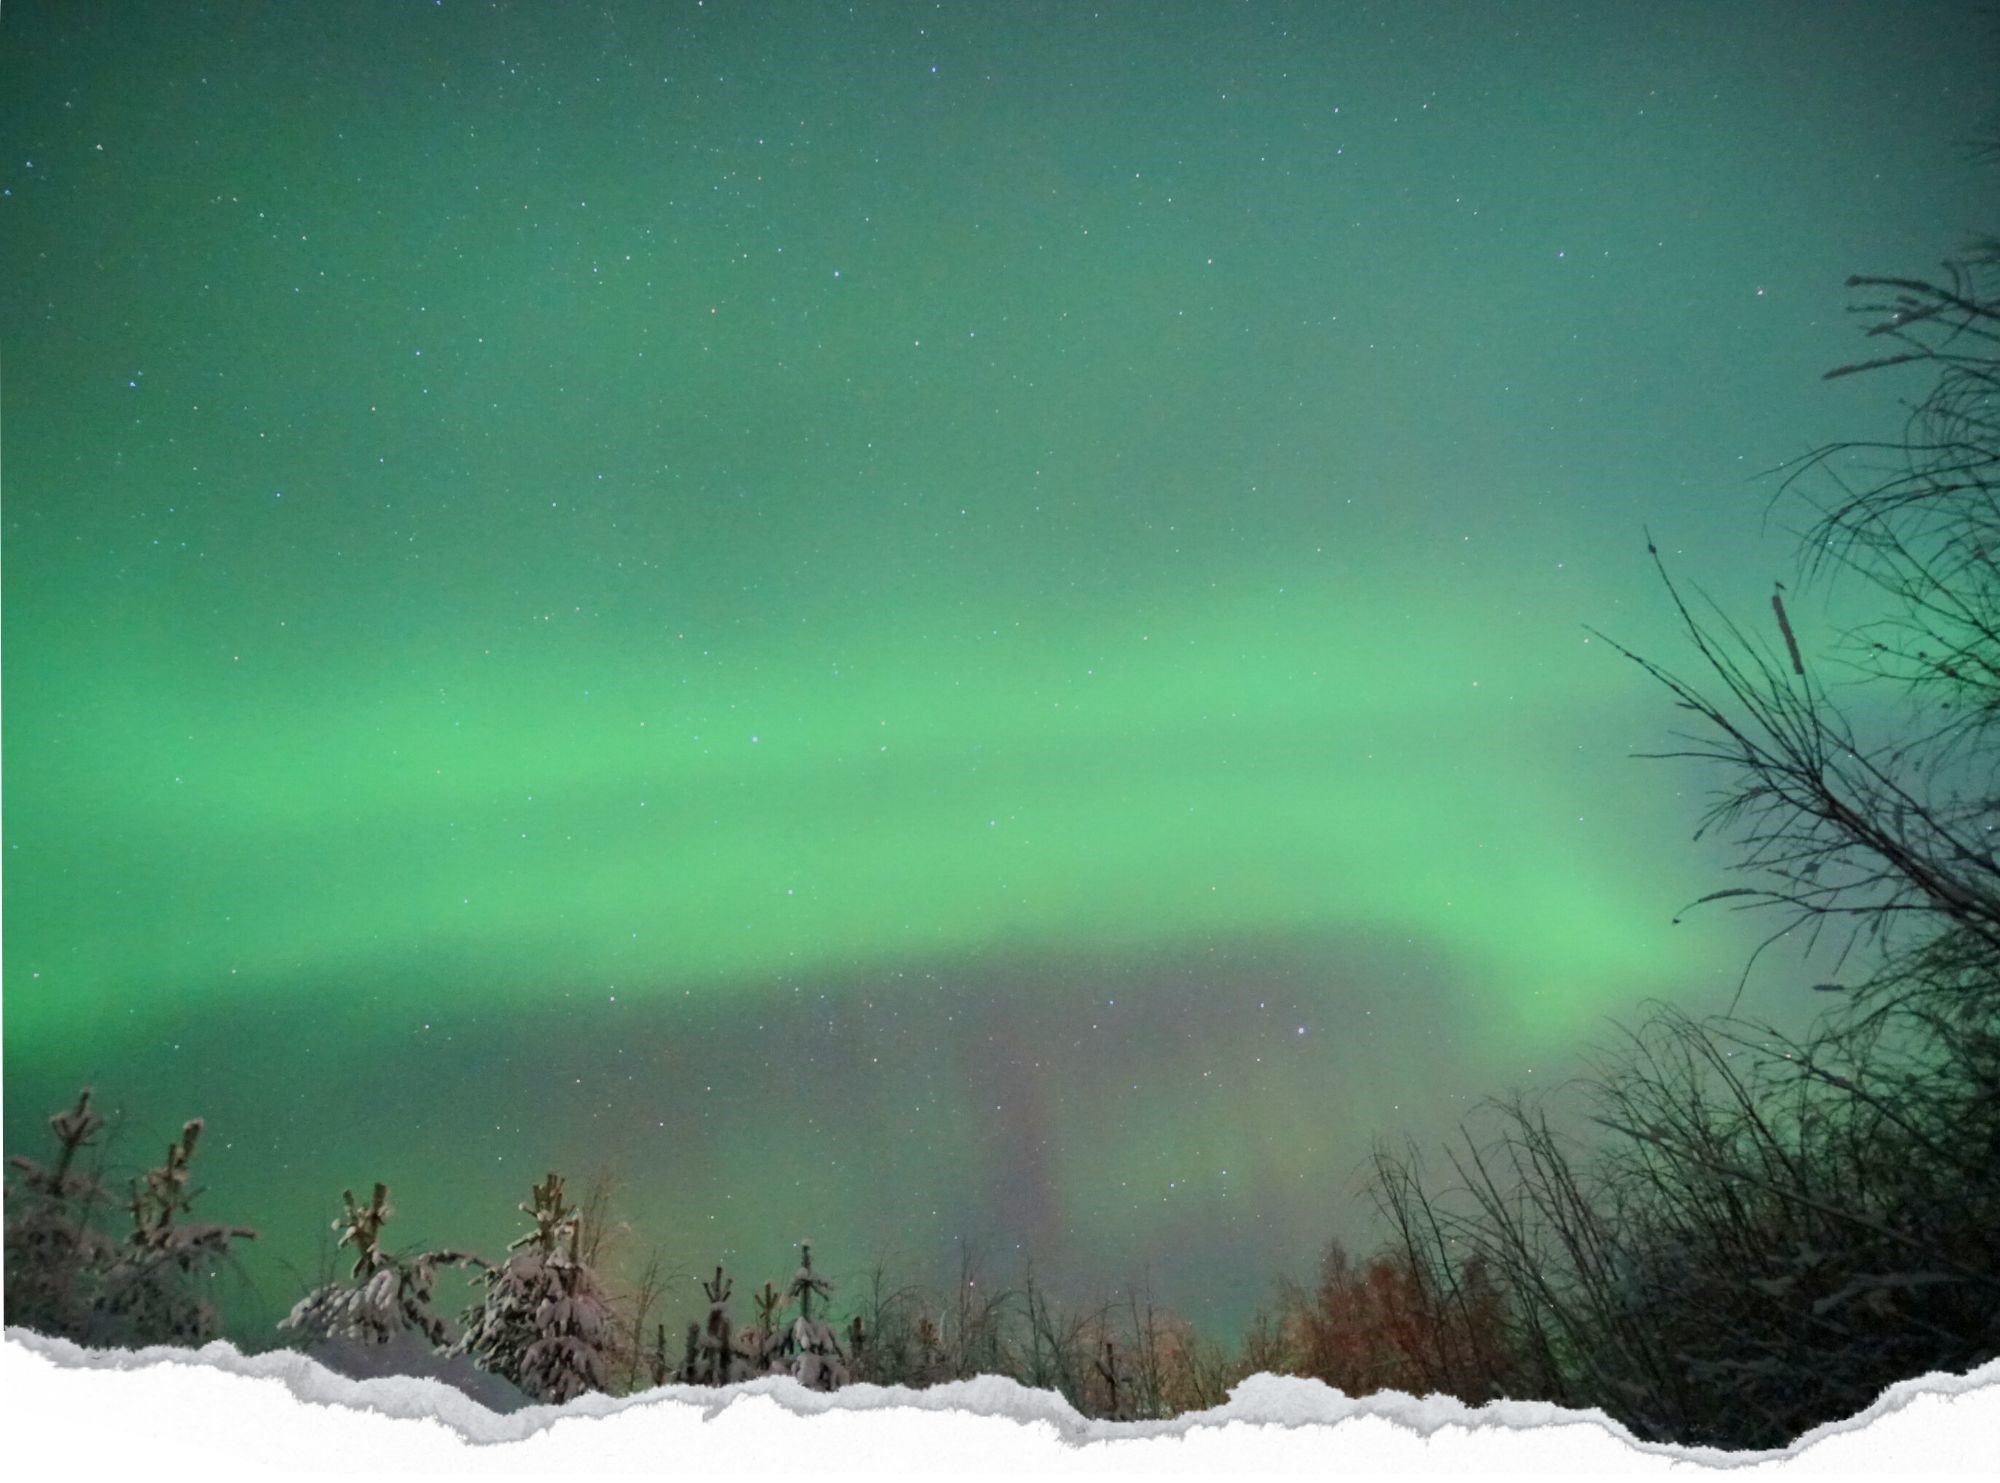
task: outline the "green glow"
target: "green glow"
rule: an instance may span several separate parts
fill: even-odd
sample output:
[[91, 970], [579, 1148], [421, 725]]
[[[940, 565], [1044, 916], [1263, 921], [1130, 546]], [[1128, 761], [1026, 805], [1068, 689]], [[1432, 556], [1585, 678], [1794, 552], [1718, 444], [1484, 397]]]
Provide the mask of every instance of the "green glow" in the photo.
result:
[[[151, 976], [185, 993], [278, 979], [301, 961], [334, 974], [396, 942], [412, 953], [482, 949], [572, 981], [623, 980], [634, 994], [1006, 945], [1044, 947], [1073, 939], [1134, 946], [1225, 931], [1403, 930], [1441, 937], [1515, 999], [1540, 986], [1552, 947], [1575, 981], [1562, 1000], [1582, 1006], [1633, 976], [1632, 952], [1661, 914], [1642, 867], [1580, 828], [1566, 777], [1593, 702], [1628, 679], [1567, 634], [1562, 665], [1508, 663], [1504, 633], [1461, 631], [1462, 617], [1398, 631], [1366, 616], [1395, 608], [1393, 593], [1316, 588], [1311, 570], [1210, 599], [1159, 624], [1108, 619], [979, 634], [928, 626], [921, 616], [716, 663], [670, 638], [656, 655], [549, 644], [529, 664], [452, 666], [443, 635], [402, 662], [449, 683], [386, 687], [354, 662], [302, 674], [268, 650], [183, 667], [95, 665], [108, 691], [86, 737], [63, 716], [66, 776], [18, 805], [17, 897], [37, 929], [20, 961], [47, 986], [15, 999], [16, 1033], [34, 1033], [41, 1003], [64, 1015]], [[548, 981], [502, 975], [486, 991], [534, 996]], [[1491, 760], [1517, 758], [1501, 788]]]
[[5, 1141], [20, 1150], [83, 1079], [128, 1109], [138, 1142], [198, 1111], [217, 1212], [264, 1224], [265, 1302], [279, 1307], [343, 1185], [390, 1178], [414, 1240], [493, 1241], [545, 1166], [622, 1165], [634, 1220], [678, 1262], [765, 1261], [806, 1230], [858, 1266], [871, 1244], [939, 1260], [962, 1232], [1032, 1247], [1082, 1284], [1121, 1280], [1138, 1259], [1181, 1274], [1172, 1301], [1234, 1323], [1261, 1275], [1359, 1222], [1346, 1183], [1373, 1133], [1441, 1128], [1472, 1098], [1570, 1065], [1578, 1042], [1643, 996], [1726, 997], [1749, 939], [1727, 916], [1669, 925], [1722, 861], [1690, 847], [1699, 780], [1628, 755], [1662, 745], [1671, 707], [1583, 625], [1671, 659], [1677, 638], [1646, 566], [1641, 529], [1739, 612], [1754, 612], [1788, 558], [1744, 478], [1810, 445], [1895, 428], [1875, 389], [1816, 380], [1853, 351], [1838, 290], [1847, 273], [1932, 262], [1960, 214], [1947, 141], [1982, 81], [1970, 32], [1855, 15], [1813, 33], [1727, 5], [1577, 16], [1537, 2], [1482, 20], [1315, 2], [1218, 7], [766, 6], [144, 8], [114, 25], [77, 6], [8, 5], [0, 35], [0, 327], [5, 346]]

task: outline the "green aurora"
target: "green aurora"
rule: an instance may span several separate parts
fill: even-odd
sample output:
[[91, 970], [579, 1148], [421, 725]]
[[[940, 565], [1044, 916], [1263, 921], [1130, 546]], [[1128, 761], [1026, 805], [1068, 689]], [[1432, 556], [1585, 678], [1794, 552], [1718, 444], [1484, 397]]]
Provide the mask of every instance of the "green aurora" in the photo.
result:
[[1673, 913], [1715, 883], [1725, 852], [1691, 845], [1702, 777], [1629, 755], [1666, 745], [1670, 703], [1584, 627], [1682, 659], [1640, 530], [1736, 611], [1752, 612], [1790, 558], [1751, 476], [1822, 441], [1895, 429], [1880, 389], [1816, 379], [1853, 354], [1841, 279], [1926, 264], [1956, 242], [1969, 176], [1949, 147], [1977, 124], [1982, 22], [1955, 6], [1671, 9], [1321, 5], [141, 7], [114, 23], [68, 6], [10, 5], [0, 26], [5, 412], [5, 1107], [8, 1150], [33, 1147], [48, 1110], [93, 1081], [146, 1149], [188, 1114], [208, 1116], [207, 1206], [258, 1225], [255, 1315], [287, 1305], [342, 1186], [389, 1179], [409, 1238], [496, 1244], [542, 1169], [617, 1167], [635, 1231], [691, 1269], [725, 1256], [759, 1278], [803, 1231], [857, 1269], [878, 1251], [936, 1263], [964, 1236], [1088, 1286], [1151, 1273], [1170, 1304], [1228, 1326], [1330, 1235], [1365, 1229], [1351, 1177], [1373, 1134], [1432, 1136], [1481, 1095], [1559, 1074], [1610, 1016], [1653, 994], [1705, 1006], [1733, 991], [1756, 924]]

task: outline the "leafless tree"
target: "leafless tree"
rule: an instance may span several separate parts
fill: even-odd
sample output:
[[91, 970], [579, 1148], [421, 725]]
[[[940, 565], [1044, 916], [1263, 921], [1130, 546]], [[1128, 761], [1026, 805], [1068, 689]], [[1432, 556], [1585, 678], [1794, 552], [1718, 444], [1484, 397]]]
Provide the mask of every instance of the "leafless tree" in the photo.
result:
[[1742, 848], [1737, 868], [1752, 881], [1701, 898], [1781, 911], [1774, 940], [1802, 927], [1810, 948], [1828, 925], [1839, 925], [1837, 973], [1858, 943], [1878, 950], [1862, 972], [1903, 982], [1913, 953], [1934, 955], [1941, 939], [1972, 969], [1960, 991], [1991, 993], [2000, 973], [2000, 862], [1992, 838], [2000, 825], [1995, 746], [2000, 737], [2000, 471], [2000, 240], [1978, 241], [1936, 280], [1854, 277], [1871, 336], [1889, 341], [1888, 353], [1835, 369], [1833, 377], [1917, 366], [1933, 373], [1928, 393], [1910, 410], [1902, 442], [1829, 444], [1793, 465], [1779, 491], [1805, 499], [1815, 516], [1801, 543], [1800, 574], [1807, 583], [1843, 575], [1865, 585], [1885, 611], [1834, 639], [1830, 668], [1901, 704], [1870, 728], [1856, 725], [1816, 663], [1804, 658], [1780, 593], [1772, 601], [1788, 663], [1721, 614], [1699, 618], [1648, 542], [1672, 602], [1719, 692], [1699, 687], [1623, 646], [1613, 645], [1667, 687], [1699, 724], [1670, 755], [1720, 764], [1724, 782], [1701, 828], [1732, 831]]
[[1732, 835], [1743, 881], [1701, 898], [1776, 912], [1776, 929], [1749, 962], [1782, 937], [1834, 950], [1819, 1013], [1794, 1032], [1728, 1015], [1702, 1020], [1656, 1005], [1561, 1099], [1496, 1101], [1462, 1129], [1442, 1181], [1428, 1178], [1413, 1152], [1376, 1152], [1375, 1190], [1406, 1260], [1438, 1300], [1465, 1291], [1476, 1262], [1494, 1274], [1510, 1388], [1567, 1404], [1603, 1406], [1645, 1435], [1727, 1446], [1774, 1446], [1868, 1404], [1886, 1384], [1934, 1369], [1964, 1370], [2000, 1353], [2000, 865], [1995, 855], [2000, 698], [2000, 242], [1978, 241], [1937, 279], [1853, 278], [1880, 353], [1829, 373], [1928, 372], [1899, 442], [1822, 447], [1790, 469], [1779, 495], [1806, 498], [1814, 516], [1803, 533], [1799, 585], [1846, 580], [1881, 614], [1819, 646], [1796, 626], [1782, 586], [1771, 597], [1772, 634], [1758, 639], [1717, 610], [1697, 608], [1647, 544], [1707, 677], [1698, 685], [1623, 647], [1695, 720], [1671, 755], [1717, 764], [1722, 785], [1700, 828]]

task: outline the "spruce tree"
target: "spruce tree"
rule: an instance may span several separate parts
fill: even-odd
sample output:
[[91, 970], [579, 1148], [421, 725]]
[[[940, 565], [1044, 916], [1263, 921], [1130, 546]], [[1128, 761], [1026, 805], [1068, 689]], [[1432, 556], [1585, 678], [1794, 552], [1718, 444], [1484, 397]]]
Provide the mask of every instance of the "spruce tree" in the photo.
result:
[[518, 1207], [534, 1221], [534, 1228], [510, 1244], [508, 1259], [484, 1273], [487, 1291], [483, 1302], [466, 1314], [466, 1330], [455, 1351], [469, 1355], [482, 1367], [509, 1380], [537, 1400], [558, 1405], [586, 1392], [606, 1390], [606, 1355], [616, 1336], [615, 1318], [599, 1278], [578, 1252], [579, 1213], [564, 1201], [562, 1176], [552, 1173], [532, 1191], [531, 1202]]
[[91, 1108], [92, 1091], [85, 1087], [74, 1106], [50, 1117], [58, 1149], [52, 1165], [19, 1155], [9, 1161], [18, 1174], [17, 1189], [9, 1199], [6, 1238], [6, 1321], [91, 1344], [135, 1346], [151, 1344], [199, 1345], [215, 1335], [218, 1317], [201, 1289], [230, 1254], [231, 1243], [255, 1236], [249, 1229], [187, 1220], [199, 1192], [190, 1188], [191, 1161], [203, 1124], [191, 1119], [167, 1150], [165, 1161], [133, 1184], [129, 1204], [133, 1226], [122, 1244], [108, 1237], [96, 1225], [97, 1212], [110, 1202], [105, 1184], [81, 1163], [105, 1127], [105, 1119]]
[[180, 1139], [168, 1146], [164, 1164], [149, 1170], [133, 1187], [130, 1204], [133, 1228], [123, 1249], [108, 1265], [93, 1304], [93, 1327], [104, 1339], [125, 1345], [166, 1344], [198, 1346], [214, 1336], [218, 1324], [215, 1310], [200, 1289], [228, 1257], [232, 1241], [255, 1239], [251, 1229], [186, 1220], [200, 1191], [190, 1189], [192, 1156], [204, 1124], [198, 1117], [184, 1124]]
[[681, 1376], [683, 1383], [713, 1386], [727, 1385], [750, 1377], [751, 1366], [739, 1349], [726, 1306], [734, 1286], [719, 1264], [713, 1279], [701, 1284], [710, 1304], [705, 1329], [690, 1323], [688, 1353]]
[[8, 1160], [17, 1175], [17, 1187], [7, 1204], [5, 1235], [5, 1322], [45, 1333], [81, 1338], [97, 1280], [113, 1255], [112, 1243], [96, 1230], [91, 1220], [97, 1203], [104, 1198], [103, 1186], [80, 1162], [106, 1124], [91, 1107], [92, 1090], [84, 1087], [74, 1108], [57, 1111], [48, 1121], [57, 1144], [55, 1161], [49, 1165], [19, 1154]]
[[831, 1391], [849, 1383], [850, 1374], [832, 1326], [814, 1313], [814, 1302], [830, 1302], [830, 1283], [813, 1272], [809, 1242], [801, 1242], [801, 1263], [785, 1295], [798, 1305], [798, 1315], [788, 1329], [781, 1347], [787, 1370], [809, 1389]]
[[403, 1332], [414, 1331], [434, 1348], [443, 1348], [449, 1340], [449, 1324], [430, 1308], [438, 1267], [479, 1263], [478, 1258], [463, 1252], [436, 1249], [406, 1259], [384, 1249], [381, 1230], [394, 1213], [387, 1185], [377, 1182], [370, 1203], [358, 1206], [351, 1190], [343, 1190], [344, 1214], [332, 1224], [341, 1234], [335, 1248], [352, 1246], [356, 1253], [351, 1282], [320, 1287], [298, 1302], [278, 1328], [299, 1330], [311, 1339], [345, 1339], [385, 1345]]
[[742, 1345], [752, 1372], [756, 1374], [790, 1374], [784, 1351], [786, 1336], [781, 1316], [788, 1302], [787, 1294], [767, 1280], [751, 1299], [756, 1312], [756, 1325], [743, 1336]]

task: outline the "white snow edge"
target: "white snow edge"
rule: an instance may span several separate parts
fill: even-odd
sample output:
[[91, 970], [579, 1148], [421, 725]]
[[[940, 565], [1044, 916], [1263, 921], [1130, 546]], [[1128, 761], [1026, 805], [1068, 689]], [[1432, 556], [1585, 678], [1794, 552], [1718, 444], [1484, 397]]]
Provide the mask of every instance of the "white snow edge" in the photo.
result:
[[402, 1376], [358, 1380], [336, 1373], [301, 1352], [282, 1350], [246, 1355], [224, 1340], [194, 1350], [157, 1346], [136, 1350], [100, 1350], [9, 1326], [4, 1339], [61, 1368], [132, 1371], [164, 1366], [206, 1368], [248, 1378], [278, 1380], [300, 1403], [373, 1412], [390, 1418], [439, 1422], [470, 1444], [485, 1446], [526, 1441], [565, 1417], [607, 1417], [638, 1407], [669, 1405], [696, 1410], [708, 1421], [749, 1397], [767, 1396], [797, 1417], [845, 1411], [952, 1413], [1052, 1428], [1057, 1438], [1074, 1447], [1126, 1439], [1184, 1436], [1200, 1428], [1336, 1426], [1359, 1418], [1377, 1418], [1425, 1439], [1443, 1430], [1594, 1428], [1638, 1454], [1722, 1468], [1768, 1464], [1796, 1457], [1831, 1437], [1860, 1430], [1924, 1397], [1953, 1398], [2000, 1384], [2000, 1359], [1963, 1375], [1933, 1374], [1893, 1384], [1857, 1416], [1816, 1427], [1782, 1450], [1734, 1451], [1642, 1441], [1599, 1409], [1576, 1412], [1543, 1402], [1499, 1401], [1474, 1408], [1448, 1396], [1415, 1397], [1394, 1390], [1354, 1399], [1316, 1380], [1261, 1373], [1239, 1383], [1223, 1405], [1165, 1420], [1117, 1422], [1085, 1417], [1054, 1392], [1031, 1390], [1008, 1378], [988, 1376], [921, 1389], [854, 1384], [832, 1393], [811, 1392], [789, 1377], [766, 1377], [721, 1388], [672, 1385], [622, 1397], [587, 1395], [562, 1406], [537, 1405], [509, 1414], [496, 1413], [441, 1380]]

